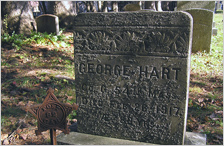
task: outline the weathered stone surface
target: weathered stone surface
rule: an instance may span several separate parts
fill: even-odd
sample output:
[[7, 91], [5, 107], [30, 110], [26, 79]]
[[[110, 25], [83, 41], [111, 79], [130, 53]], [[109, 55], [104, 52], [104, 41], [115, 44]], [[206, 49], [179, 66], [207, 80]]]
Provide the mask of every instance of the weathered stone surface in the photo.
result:
[[177, 11], [178, 11], [194, 8], [200, 8], [207, 9], [213, 11], [215, 10], [215, 1], [177, 1]]
[[36, 19], [37, 27], [37, 31], [40, 32], [55, 33], [57, 36], [59, 33], [59, 20], [57, 16], [50, 14], [44, 14], [42, 15], [37, 17]]
[[182, 12], [162, 12], [138, 11], [140, 12], [108, 13], [87, 13], [78, 15], [75, 19], [74, 24], [75, 71], [76, 92], [79, 108], [77, 112], [78, 126], [78, 131], [82, 133], [105, 136], [116, 138], [159, 144], [183, 144], [186, 122], [188, 94], [190, 55], [191, 49], [192, 18], [188, 13]]
[[187, 145], [206, 145], [206, 134], [192, 132], [188, 132], [187, 131], [185, 140], [184, 144]]
[[[66, 135], [63, 133], [57, 136], [57, 143], [60, 145], [154, 145], [156, 144], [149, 143], [139, 142], [127, 140], [112, 138], [100, 136], [93, 135], [80, 133], [76, 132], [70, 132], [70, 134]], [[206, 136], [205, 134], [189, 132], [186, 132], [185, 138], [184, 145], [206, 145]]]
[[154, 144], [139, 142], [134, 141], [119, 139], [106, 137], [93, 135], [80, 133], [75, 132], [71, 132], [71, 133], [66, 135], [64, 134], [63, 133], [58, 136], [57, 139], [58, 144], [63, 145], [150, 145], [148, 144], [152, 145]]
[[210, 52], [211, 42], [212, 33], [213, 17], [213, 12], [209, 10], [203, 9], [190, 9], [185, 11], [191, 14], [193, 18], [193, 33], [192, 48], [192, 52], [194, 53], [200, 51], [205, 51], [208, 53]]

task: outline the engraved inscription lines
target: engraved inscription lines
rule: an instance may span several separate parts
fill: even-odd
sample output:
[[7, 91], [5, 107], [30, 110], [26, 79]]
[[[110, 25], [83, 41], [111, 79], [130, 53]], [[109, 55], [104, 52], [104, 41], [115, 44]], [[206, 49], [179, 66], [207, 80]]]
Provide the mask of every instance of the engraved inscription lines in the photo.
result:
[[[184, 114], [184, 110], [179, 107], [183, 103], [170, 99], [173, 98], [180, 98], [170, 90], [175, 90], [176, 86], [174, 82], [168, 83], [165, 87], [161, 88], [157, 85], [153, 86], [150, 85], [151, 83], [144, 82], [139, 85], [136, 83], [129, 83], [125, 87], [116, 86], [112, 89], [108, 89], [104, 84], [100, 87], [89, 86], [85, 84], [82, 85], [83, 89], [82, 93], [89, 90], [94, 94], [98, 92], [93, 92], [93, 90], [102, 91], [96, 95], [88, 96], [82, 95], [80, 99], [80, 107], [85, 110], [79, 112], [80, 115], [85, 115], [86, 111], [90, 117], [84, 117], [87, 119], [81, 121], [89, 121], [85, 124], [101, 123], [105, 123], [101, 125], [104, 126], [104, 132], [106, 132], [106, 129], [111, 128], [111, 126], [115, 126], [115, 129], [122, 129], [122, 127], [126, 127], [128, 131], [124, 131], [126, 134], [133, 130], [139, 129], [139, 131], [144, 131], [149, 128], [155, 127], [156, 126], [160, 129], [166, 131], [171, 131], [171, 127], [172, 123], [166, 123], [171, 118], [176, 119], [176, 123], [173, 123], [174, 125], [182, 122], [181, 118]], [[145, 91], [147, 96], [138, 97], [137, 95], [142, 93], [133, 93], [136, 92], [142, 92]], [[160, 127], [162, 123], [170, 125], [168, 127], [164, 126]], [[107, 111], [103, 111], [102, 109], [105, 109], [106, 106]], [[90, 127], [94, 127], [94, 125], [89, 125]], [[94, 122], [90, 122], [92, 118]], [[115, 120], [117, 123], [113, 124]], [[126, 94], [123, 97], [122, 94]], [[106, 96], [100, 96], [104, 94]], [[144, 104], [139, 104], [144, 102], [145, 100]], [[123, 122], [127, 120], [129, 122]], [[148, 98], [149, 99], [143, 99]], [[88, 108], [91, 107], [91, 109]], [[166, 127], [166, 129], [163, 128]]]

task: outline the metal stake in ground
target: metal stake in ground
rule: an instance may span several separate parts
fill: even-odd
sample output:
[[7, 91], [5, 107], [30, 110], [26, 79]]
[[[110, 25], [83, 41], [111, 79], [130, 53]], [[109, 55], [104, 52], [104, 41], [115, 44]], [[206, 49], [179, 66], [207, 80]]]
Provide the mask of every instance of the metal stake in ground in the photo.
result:
[[64, 103], [60, 103], [60, 102], [53, 93], [53, 89], [51, 88], [49, 88], [47, 92], [47, 95], [43, 103], [41, 104], [31, 106], [26, 108], [26, 109], [36, 117], [38, 121], [38, 130], [35, 131], [36, 135], [41, 135], [41, 132], [51, 129], [50, 130], [51, 144], [55, 145], [57, 144], [56, 137], [56, 129], [61, 130], [65, 133], [63, 134], [69, 134], [70, 130], [68, 129], [66, 117], [70, 114], [71, 111], [76, 110], [78, 109], [78, 105], [75, 104], [75, 103], [72, 105]]

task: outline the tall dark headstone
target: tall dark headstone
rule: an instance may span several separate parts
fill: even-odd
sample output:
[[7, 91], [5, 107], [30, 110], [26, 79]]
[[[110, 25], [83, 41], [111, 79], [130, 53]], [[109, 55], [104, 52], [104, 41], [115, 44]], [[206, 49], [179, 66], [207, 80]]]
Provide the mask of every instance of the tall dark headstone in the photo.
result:
[[79, 108], [77, 112], [78, 128], [78, 132], [124, 139], [160, 144], [183, 144], [185, 132], [187, 111], [190, 64], [191, 43], [192, 31], [192, 17], [187, 12], [161, 12], [139, 11], [138, 12], [110, 13], [84, 13], [77, 16], [74, 22], [74, 33], [76, 92]]

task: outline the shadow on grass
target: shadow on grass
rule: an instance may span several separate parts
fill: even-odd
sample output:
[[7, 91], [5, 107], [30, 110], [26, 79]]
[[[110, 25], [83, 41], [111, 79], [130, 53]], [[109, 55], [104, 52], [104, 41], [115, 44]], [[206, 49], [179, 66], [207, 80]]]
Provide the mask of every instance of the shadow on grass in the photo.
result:
[[216, 75], [214, 76], [202, 75], [199, 73], [195, 74], [191, 72], [190, 83], [190, 89], [193, 91], [190, 91], [189, 96], [188, 114], [187, 131], [192, 131], [206, 134], [207, 136], [207, 144], [223, 144], [223, 133], [219, 130], [217, 129], [222, 129], [222, 126], [218, 123], [223, 122], [223, 113], [222, 115], [223, 107], [223, 77], [221, 76]]
[[[73, 54], [65, 51], [61, 51], [44, 47], [33, 46], [29, 45], [23, 46], [20, 50], [14, 49], [9, 45], [2, 44], [2, 50], [1, 58], [5, 61], [2, 66], [1, 77], [1, 92], [6, 98], [2, 99], [6, 105], [2, 110], [2, 115], [7, 117], [11, 116], [18, 117], [25, 113], [23, 112], [17, 107], [18, 103], [22, 101], [25, 104], [30, 101], [32, 101], [35, 103], [41, 103], [46, 96], [47, 92], [45, 91], [50, 87], [56, 90], [55, 94], [57, 98], [62, 101], [66, 101], [67, 97], [65, 95], [71, 96], [75, 97], [75, 88], [73, 79], [65, 78], [58, 78], [53, 75], [45, 74], [36, 74], [28, 76], [25, 73], [36, 70], [48, 69], [53, 71], [57, 71], [56, 75], [63, 71], [66, 72], [68, 68], [66, 65], [72, 66], [74, 63]], [[28, 60], [24, 62], [24, 58]], [[66, 60], [68, 62], [63, 62]]]
[[223, 13], [223, 10], [218, 10], [214, 13], [217, 14]]
[[25, 115], [26, 113], [24, 110], [18, 107], [6, 107], [5, 109], [1, 111], [1, 116], [9, 117], [13, 116], [14, 117], [21, 117]]

